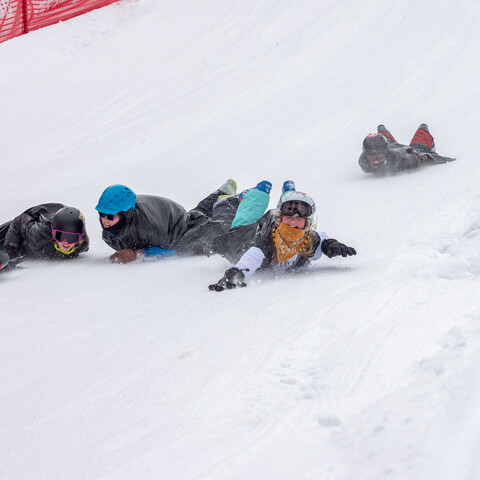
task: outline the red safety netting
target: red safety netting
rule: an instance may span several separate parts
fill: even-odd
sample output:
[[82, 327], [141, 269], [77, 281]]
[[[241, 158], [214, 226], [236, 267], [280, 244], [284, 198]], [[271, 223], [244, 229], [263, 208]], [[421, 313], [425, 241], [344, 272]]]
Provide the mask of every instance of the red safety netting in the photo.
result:
[[24, 18], [23, 16], [22, 1], [16, 0], [0, 0], [0, 43], [15, 37], [24, 33]]
[[26, 20], [26, 27], [27, 31], [44, 27], [85, 13], [112, 3], [119, 0], [24, 0], [26, 4], [25, 12]]
[[32, 30], [38, 29], [85, 13], [118, 1], [119, 0], [0, 0], [0, 42], [4, 41]]

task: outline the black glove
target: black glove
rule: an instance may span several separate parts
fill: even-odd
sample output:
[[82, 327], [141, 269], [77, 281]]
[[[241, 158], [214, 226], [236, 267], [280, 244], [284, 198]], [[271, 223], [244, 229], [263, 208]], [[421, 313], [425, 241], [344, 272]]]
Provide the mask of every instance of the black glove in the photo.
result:
[[5, 268], [8, 264], [10, 260], [9, 255], [4, 252], [0, 251], [0, 270]]
[[237, 287], [246, 287], [247, 285], [244, 281], [245, 277], [242, 271], [236, 267], [232, 267], [226, 271], [223, 277], [216, 283], [208, 286], [209, 290], [214, 291], [222, 291], [226, 289], [233, 289]]
[[10, 246], [11, 247], [5, 247], [4, 249], [5, 253], [9, 256], [9, 268], [13, 268], [18, 264], [24, 261], [26, 257], [24, 254], [20, 254], [16, 249]]
[[341, 256], [345, 257], [353, 255], [356, 255], [356, 251], [353, 247], [349, 247], [344, 244], [339, 242], [335, 239], [327, 239], [322, 242], [321, 251], [330, 258], [337, 256]]

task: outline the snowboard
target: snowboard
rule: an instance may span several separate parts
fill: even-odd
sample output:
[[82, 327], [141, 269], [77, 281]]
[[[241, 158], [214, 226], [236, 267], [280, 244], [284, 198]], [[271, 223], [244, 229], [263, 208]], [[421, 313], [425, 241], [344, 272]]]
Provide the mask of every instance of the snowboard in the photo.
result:
[[428, 163], [435, 164], [442, 164], [457, 160], [454, 158], [442, 156], [434, 152], [432, 152], [427, 154], [426, 155], [428, 159]]

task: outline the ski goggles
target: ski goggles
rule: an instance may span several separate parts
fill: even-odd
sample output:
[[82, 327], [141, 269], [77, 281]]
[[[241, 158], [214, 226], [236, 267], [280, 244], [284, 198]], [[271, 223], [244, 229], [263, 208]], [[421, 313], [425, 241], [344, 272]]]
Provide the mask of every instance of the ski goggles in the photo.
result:
[[100, 218], [106, 218], [107, 220], [112, 221], [116, 218], [117, 218], [119, 214], [111, 214], [99, 213]]
[[306, 218], [312, 216], [313, 212], [312, 206], [307, 203], [301, 201], [295, 200], [291, 200], [293, 201], [288, 201], [282, 204], [280, 208], [281, 215], [290, 216], [297, 215], [302, 218]]
[[80, 234], [79, 233], [67, 232], [52, 228], [52, 235], [55, 241], [62, 243], [65, 241], [69, 244], [76, 244], [80, 242], [83, 237], [84, 237], [86, 232], [84, 232]]

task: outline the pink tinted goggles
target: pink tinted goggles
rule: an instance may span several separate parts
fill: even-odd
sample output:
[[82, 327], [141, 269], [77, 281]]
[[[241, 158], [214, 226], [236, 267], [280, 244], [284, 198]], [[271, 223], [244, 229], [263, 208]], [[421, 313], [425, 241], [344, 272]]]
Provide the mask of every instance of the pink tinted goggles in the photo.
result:
[[65, 241], [69, 244], [75, 244], [79, 243], [82, 238], [84, 237], [86, 232], [80, 233], [82, 234], [77, 233], [67, 232], [52, 228], [52, 235], [54, 239], [60, 243], [62, 243]]

